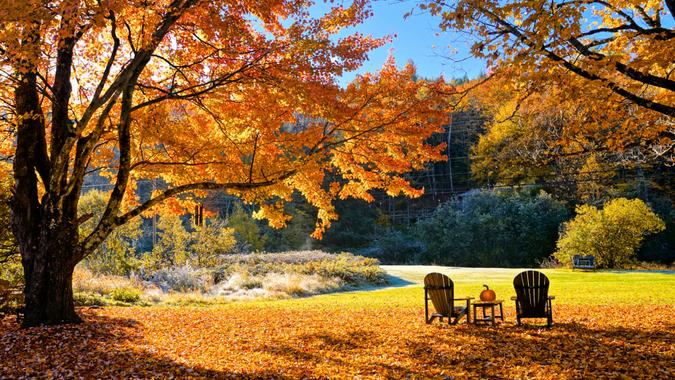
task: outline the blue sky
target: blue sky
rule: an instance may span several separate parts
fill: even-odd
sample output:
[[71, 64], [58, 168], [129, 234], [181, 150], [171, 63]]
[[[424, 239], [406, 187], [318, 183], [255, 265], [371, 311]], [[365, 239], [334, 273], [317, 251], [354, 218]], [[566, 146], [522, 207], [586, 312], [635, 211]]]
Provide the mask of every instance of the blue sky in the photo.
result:
[[[378, 37], [389, 35], [395, 35], [392, 42], [374, 51], [369, 55], [369, 59], [360, 70], [345, 74], [340, 82], [344, 85], [352, 80], [357, 74], [377, 71], [385, 61], [390, 53], [394, 55], [398, 64], [403, 66], [409, 59], [414, 62], [418, 70], [418, 74], [423, 77], [434, 78], [442, 74], [447, 79], [458, 78], [466, 75], [470, 78], [476, 78], [484, 69], [484, 63], [470, 56], [468, 52], [470, 46], [467, 36], [460, 34], [440, 31], [438, 19], [416, 9], [413, 15], [404, 20], [404, 14], [413, 9], [416, 1], [373, 0], [372, 7], [374, 15], [355, 29], [363, 34]], [[319, 1], [316, 8], [326, 10], [328, 6]], [[345, 6], [349, 4], [347, 0]]]

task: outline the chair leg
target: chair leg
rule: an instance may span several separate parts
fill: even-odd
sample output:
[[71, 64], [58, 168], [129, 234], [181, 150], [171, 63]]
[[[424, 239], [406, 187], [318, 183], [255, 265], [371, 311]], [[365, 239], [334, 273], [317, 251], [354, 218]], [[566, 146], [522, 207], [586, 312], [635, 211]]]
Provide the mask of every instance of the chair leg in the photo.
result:
[[424, 289], [425, 303], [425, 322], [430, 325], [431, 321], [428, 316], [428, 293], [426, 288]]
[[477, 309], [476, 305], [474, 303], [473, 312], [473, 320], [475, 325], [476, 323], [477, 317], [477, 313], [476, 309]]

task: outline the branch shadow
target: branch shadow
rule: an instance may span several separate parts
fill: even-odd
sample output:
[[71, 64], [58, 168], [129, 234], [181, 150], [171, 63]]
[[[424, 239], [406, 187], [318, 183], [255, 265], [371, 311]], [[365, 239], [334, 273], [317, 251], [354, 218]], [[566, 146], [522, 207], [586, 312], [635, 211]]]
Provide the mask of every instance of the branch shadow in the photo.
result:
[[520, 375], [527, 372], [527, 368], [549, 368], [558, 378], [615, 378], [620, 375], [629, 378], [667, 378], [675, 374], [675, 364], [672, 351], [675, 346], [675, 324], [666, 322], [665, 329], [656, 331], [626, 327], [596, 328], [582, 322], [555, 323], [551, 330], [540, 324], [526, 324], [522, 325], [502, 324], [496, 327], [474, 326], [453, 329], [451, 334], [438, 337], [440, 343], [451, 347], [458, 334], [473, 342], [481, 351], [468, 350], [464, 356], [450, 355], [437, 348], [432, 347], [426, 342], [412, 339], [407, 343], [418, 358], [421, 353], [432, 359], [429, 364], [443, 366], [452, 366], [469, 371], [474, 377], [499, 379], [513, 377], [503, 373], [506, 368], [521, 368]]
[[242, 379], [287, 379], [283, 374], [260, 369], [250, 373], [240, 372], [229, 372], [182, 364], [158, 353], [148, 345], [144, 345], [143, 331], [139, 323], [132, 319], [106, 317], [87, 313], [79, 313], [84, 317], [85, 323], [73, 325], [48, 326], [20, 329], [12, 316], [0, 320], [0, 379], [29, 378], [90, 378], [103, 379], [144, 378]]
[[364, 285], [336, 292], [359, 292], [364, 291], [379, 290], [391, 288], [396, 288], [405, 287], [410, 285], [414, 285], [415, 283], [396, 276], [389, 274], [385, 274], [385, 282], [381, 284], [372, 284]]
[[[342, 334], [336, 334], [328, 332], [301, 335], [299, 339], [305, 342], [312, 349], [300, 349], [290, 344], [276, 344], [266, 348], [262, 351], [275, 355], [282, 360], [292, 360], [301, 359], [313, 363], [320, 363], [340, 367], [352, 367], [356, 364], [339, 356], [350, 358], [361, 353], [371, 353], [374, 344], [381, 343], [373, 332], [366, 330], [357, 330]], [[379, 378], [397, 378], [404, 374], [410, 374], [412, 369], [399, 365], [371, 360], [364, 371], [374, 374]]]

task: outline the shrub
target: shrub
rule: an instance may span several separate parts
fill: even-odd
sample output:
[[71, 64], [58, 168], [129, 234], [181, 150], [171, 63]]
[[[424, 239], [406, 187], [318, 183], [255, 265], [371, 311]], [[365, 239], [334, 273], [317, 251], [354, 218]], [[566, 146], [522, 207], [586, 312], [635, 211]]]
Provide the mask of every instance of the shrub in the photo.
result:
[[573, 255], [594, 255], [596, 259], [596, 267], [601, 268], [624, 268], [634, 264], [636, 256], [636, 250], [640, 245], [645, 235], [659, 232], [665, 229], [664, 222], [642, 201], [638, 199], [629, 200], [624, 198], [619, 198], [607, 202], [601, 210], [589, 205], [577, 206], [575, 218], [564, 225], [563, 231], [557, 245], [558, 249], [555, 254], [556, 259], [567, 266], [571, 265]]
[[145, 302], [150, 303], [158, 303], [162, 301], [165, 297], [164, 292], [159, 288], [155, 286], [149, 286], [144, 289], [141, 299]]
[[379, 266], [379, 260], [355, 255], [348, 253], [332, 254], [320, 251], [298, 251], [296, 252], [248, 254], [228, 255], [225, 259], [227, 264], [217, 269], [216, 279], [225, 279], [234, 273], [245, 274], [251, 276], [263, 276], [268, 273], [297, 273], [309, 275], [316, 274], [326, 278], [337, 277], [344, 281], [346, 285], [358, 285], [364, 283], [384, 283], [385, 273]]
[[419, 262], [421, 255], [424, 250], [424, 244], [413, 234], [402, 231], [395, 230], [391, 230], [381, 234], [374, 241], [370, 247], [360, 252], [368, 256], [375, 257], [384, 263], [389, 264], [410, 264]]
[[385, 282], [385, 273], [379, 266], [378, 260], [354, 255], [349, 253], [331, 254], [320, 251], [300, 251], [296, 252], [268, 253], [228, 255], [225, 259], [228, 263], [218, 268], [214, 274], [217, 284], [211, 293], [224, 296], [231, 299], [264, 298], [273, 298], [315, 294], [368, 284], [380, 284]]
[[378, 260], [354, 255], [349, 253], [331, 254], [319, 251], [227, 255], [223, 257], [227, 264], [216, 268], [206, 269], [194, 269], [188, 265], [164, 269], [149, 273], [142, 273], [145, 282], [118, 276], [96, 275], [82, 266], [76, 269], [74, 277], [74, 288], [78, 295], [78, 305], [99, 305], [117, 302], [134, 303], [141, 301], [148, 303], [187, 304], [206, 304], [227, 302], [236, 299], [273, 298], [283, 298], [321, 293], [368, 284], [380, 284], [385, 282], [385, 273], [378, 265]]
[[140, 300], [141, 292], [140, 290], [135, 288], [129, 287], [120, 287], [122, 288], [117, 288], [112, 291], [110, 295], [113, 300], [128, 303], [135, 303]]
[[472, 191], [459, 198], [454, 199], [441, 205], [431, 216], [418, 222], [416, 230], [425, 247], [420, 262], [444, 265], [471, 266], [530, 267], [538, 266], [540, 261], [554, 251], [559, 226], [566, 218], [568, 213], [564, 206], [545, 193], [533, 194], [511, 191]]
[[86, 267], [78, 265], [75, 269], [73, 276], [73, 290], [75, 292], [103, 295], [110, 295], [116, 288], [135, 288], [140, 289], [141, 285], [136, 279], [120, 276], [96, 274], [86, 268]]
[[152, 251], [144, 255], [142, 265], [145, 270], [162, 270], [163, 268], [186, 265], [190, 257], [189, 247], [191, 237], [190, 232], [185, 229], [182, 218], [178, 215], [170, 214], [166, 212], [159, 217], [157, 222], [158, 236], [158, 242], [153, 246]]
[[98, 294], [85, 292], [75, 292], [73, 295], [74, 299], [74, 303], [79, 306], [104, 306], [108, 304], [108, 301], [102, 296]]
[[19, 255], [12, 255], [14, 256], [3, 258], [5, 259], [0, 258], [0, 278], [9, 281], [12, 286], [15, 286], [23, 283], [24, 280], [23, 275], [23, 268], [21, 264], [21, 260]]
[[337, 278], [329, 278], [323, 277], [317, 274], [305, 275], [294, 273], [270, 273], [265, 276], [263, 283], [263, 289], [272, 292], [282, 293], [295, 296], [298, 295], [308, 295], [322, 293], [339, 289], [343, 283]]
[[157, 270], [143, 277], [166, 292], [170, 291], [185, 292], [200, 291], [205, 292], [213, 283], [213, 275], [206, 270], [192, 268], [188, 265]]
[[266, 236], [262, 234], [258, 222], [251, 217], [242, 206], [238, 205], [233, 213], [227, 218], [227, 226], [233, 229], [234, 231], [239, 251], [259, 251], [263, 249], [266, 243]]
[[225, 227], [224, 223], [216, 221], [207, 221], [206, 225], [186, 228], [186, 218], [163, 211], [160, 215], [157, 225], [158, 231], [158, 241], [153, 247], [151, 252], [145, 254], [141, 262], [144, 271], [156, 271], [171, 267], [182, 267], [186, 266], [205, 267], [215, 266], [219, 264], [222, 256], [233, 252], [236, 245], [234, 229]]

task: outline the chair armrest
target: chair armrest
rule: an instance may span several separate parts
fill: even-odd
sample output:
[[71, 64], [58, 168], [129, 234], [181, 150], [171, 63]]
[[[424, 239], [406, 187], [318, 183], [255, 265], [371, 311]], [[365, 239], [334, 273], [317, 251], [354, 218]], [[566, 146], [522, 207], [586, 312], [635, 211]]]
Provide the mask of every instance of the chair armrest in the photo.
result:
[[555, 299], [555, 296], [548, 296], [549, 301], [550, 300]]
[[514, 301], [518, 300], [517, 299], [517, 296], [512, 296], [510, 299]]
[[464, 297], [462, 298], [456, 298], [452, 300], [471, 300], [475, 298], [473, 297]]

